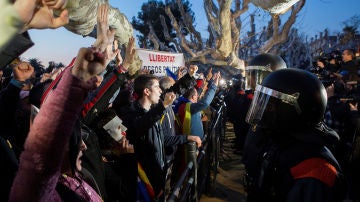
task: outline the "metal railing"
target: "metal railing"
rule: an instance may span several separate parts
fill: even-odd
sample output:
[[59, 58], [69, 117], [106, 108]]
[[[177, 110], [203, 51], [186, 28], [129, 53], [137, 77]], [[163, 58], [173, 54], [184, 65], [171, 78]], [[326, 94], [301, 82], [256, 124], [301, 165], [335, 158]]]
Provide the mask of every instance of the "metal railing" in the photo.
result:
[[[211, 122], [209, 131], [209, 135], [205, 135], [202, 141], [202, 146], [199, 151], [196, 161], [197, 165], [196, 167], [200, 168], [202, 172], [198, 172], [198, 177], [197, 186], [193, 186], [195, 181], [192, 173], [198, 171], [194, 171], [194, 164], [191, 160], [187, 165], [186, 168], [182, 173], [172, 189], [171, 193], [168, 197], [166, 201], [170, 202], [195, 201], [192, 197], [193, 193], [197, 193], [197, 199], [199, 199], [204, 192], [208, 192], [215, 189], [215, 185], [217, 170], [219, 163], [219, 158], [220, 150], [222, 146], [222, 140], [225, 134], [220, 131], [225, 131], [225, 126], [224, 122], [225, 118], [226, 105], [223, 100], [215, 106], [211, 106], [212, 113]], [[198, 190], [191, 190], [195, 188]]]

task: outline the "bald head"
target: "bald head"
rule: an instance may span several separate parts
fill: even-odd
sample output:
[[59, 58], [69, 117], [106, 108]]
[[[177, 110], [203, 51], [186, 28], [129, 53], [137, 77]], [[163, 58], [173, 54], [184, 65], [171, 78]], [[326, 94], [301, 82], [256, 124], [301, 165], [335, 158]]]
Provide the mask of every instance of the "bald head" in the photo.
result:
[[175, 80], [171, 77], [169, 76], [165, 76], [161, 78], [159, 82], [160, 86], [160, 87], [163, 91], [168, 89], [175, 84]]

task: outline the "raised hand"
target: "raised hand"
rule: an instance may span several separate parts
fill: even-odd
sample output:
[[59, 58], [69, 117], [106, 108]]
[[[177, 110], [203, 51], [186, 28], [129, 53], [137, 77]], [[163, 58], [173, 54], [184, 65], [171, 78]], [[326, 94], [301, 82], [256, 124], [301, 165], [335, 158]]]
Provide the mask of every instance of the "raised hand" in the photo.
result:
[[54, 69], [51, 74], [51, 79], [54, 80], [58, 77], [56, 76], [59, 76], [61, 73], [65, 68], [66, 67], [59, 67], [61, 68]]
[[113, 44], [109, 44], [106, 49], [106, 66], [111, 60], [116, 59], [114, 58], [118, 56], [116, 55], [120, 55], [120, 51], [117, 47], [117, 45], [115, 49], [115, 42], [117, 42], [115, 39], [114, 43], [114, 47], [113, 49]]
[[107, 47], [113, 43], [115, 34], [115, 30], [109, 30], [108, 13], [109, 8], [108, 4], [103, 4], [98, 7], [97, 20], [97, 38], [94, 44], [92, 45], [100, 49], [100, 51], [102, 51], [106, 50]]
[[327, 96], [327, 98], [329, 98], [333, 96], [334, 96], [334, 91], [335, 87], [334, 89], [334, 84], [332, 84], [326, 88]]
[[209, 81], [213, 76], [212, 72], [212, 68], [211, 67], [208, 71], [207, 75], [206, 76], [206, 81]]
[[128, 153], [134, 153], [134, 149], [133, 145], [128, 142], [130, 141], [125, 138], [127, 137], [123, 137], [120, 141], [121, 147], [121, 154]]
[[126, 48], [125, 58], [122, 65], [125, 69], [128, 69], [133, 62], [134, 62], [135, 56], [135, 41], [134, 37], [130, 37], [129, 40], [128, 44]]
[[219, 72], [215, 73], [212, 78], [214, 82], [214, 83], [217, 87], [219, 84], [219, 82], [221, 78], [220, 70]]
[[29, 23], [33, 16], [36, 8], [37, 6], [37, 0], [16, 0], [14, 4], [13, 3], [14, 8], [18, 14], [20, 18], [21, 21], [25, 24]]
[[24, 82], [32, 76], [34, 72], [34, 68], [32, 67], [30, 63], [26, 62], [20, 62], [20, 63], [16, 65], [13, 69], [14, 77], [15, 80], [22, 82]]
[[71, 71], [73, 75], [86, 82], [93, 78], [94, 78], [94, 85], [96, 81], [96, 75], [102, 72], [106, 68], [106, 64], [105, 51], [102, 52], [97, 49], [93, 48], [81, 48], [78, 53], [74, 66]]
[[173, 103], [176, 98], [176, 96], [173, 92], [169, 92], [165, 94], [164, 98], [163, 105], [165, 108], [169, 106]]
[[358, 111], [358, 103], [353, 103], [349, 102], [348, 104], [349, 104], [350, 111]]
[[118, 41], [116, 40], [114, 40], [114, 50], [119, 50], [115, 57], [116, 61], [116, 65], [118, 66], [123, 63], [123, 59], [121, 55], [121, 49], [119, 49], [118, 45]]
[[55, 29], [62, 26], [66, 25], [69, 21], [68, 15], [68, 11], [64, 10], [61, 12], [59, 17], [54, 17], [53, 10], [45, 5], [43, 5], [36, 11], [35, 12], [33, 16], [29, 22], [25, 22], [26, 24], [23, 30], [24, 31], [28, 29], [44, 29], [48, 28]]
[[49, 73], [43, 73], [41, 76], [41, 78], [39, 82], [42, 83], [49, 79], [51, 79], [51, 74]]
[[43, 29], [50, 28], [54, 29], [63, 26], [67, 24], [69, 20], [68, 17], [68, 13], [66, 9], [61, 12], [59, 17], [54, 17], [53, 13], [53, 9], [57, 9], [65, 7], [66, 0], [42, 0], [44, 1], [36, 0], [16, 0], [14, 4], [14, 8], [19, 16], [21, 21], [25, 24], [21, 31], [22, 32], [32, 28], [35, 29]]
[[181, 66], [181, 68], [180, 66], [177, 74], [177, 80], [178, 80], [184, 76], [183, 74], [183, 70], [187, 68], [185, 66]]
[[45, 5], [49, 7], [49, 8], [56, 9], [64, 9], [66, 5], [67, 1], [68, 0], [42, 0], [43, 5]]

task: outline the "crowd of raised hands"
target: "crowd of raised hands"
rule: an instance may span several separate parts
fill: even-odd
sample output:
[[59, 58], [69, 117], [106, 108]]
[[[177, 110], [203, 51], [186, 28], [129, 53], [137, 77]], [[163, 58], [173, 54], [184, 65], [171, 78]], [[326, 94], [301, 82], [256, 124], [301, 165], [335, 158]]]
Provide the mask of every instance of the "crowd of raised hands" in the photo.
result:
[[[40, 111], [31, 122], [26, 140], [23, 146], [23, 151], [19, 153], [14, 161], [14, 169], [11, 174], [6, 174], [10, 182], [0, 194], [1, 199], [12, 201], [21, 201], [25, 200], [34, 201], [57, 201], [60, 195], [62, 199], [64, 193], [58, 190], [57, 181], [66, 185], [75, 182], [79, 182], [81, 187], [85, 188], [86, 192], [79, 193], [80, 187], [68, 187], [88, 201], [100, 201], [104, 198], [98, 190], [94, 191], [78, 174], [81, 169], [80, 160], [87, 147], [81, 138], [76, 140], [77, 153], [75, 165], [71, 165], [73, 160], [68, 158], [69, 149], [68, 141], [70, 137], [70, 146], [76, 129], [77, 119], [85, 105], [85, 99], [89, 97], [94, 89], [100, 89], [105, 71], [110, 61], [115, 61], [116, 66], [113, 72], [120, 73], [127, 72], [135, 58], [135, 39], [130, 37], [125, 49], [124, 59], [118, 42], [115, 38], [115, 30], [109, 27], [109, 5], [105, 3], [98, 7], [97, 14], [97, 23], [96, 27], [97, 37], [92, 46], [80, 48], [72, 63], [68, 67], [56, 68], [52, 72], [44, 73], [38, 83], [50, 81], [50, 87], [41, 93], [48, 93], [46, 99], [41, 98]], [[18, 33], [20, 34], [30, 29], [55, 29], [66, 25], [69, 21], [68, 12], [66, 8], [67, 0], [16, 0], [12, 5], [22, 25], [18, 27]], [[24, 84], [34, 77], [35, 69], [27, 62], [20, 62], [12, 65], [12, 78], [10, 82], [16, 88], [17, 100], [20, 90], [24, 91]], [[0, 106], [2, 114], [1, 118], [7, 119], [2, 115], [15, 113], [15, 101], [8, 98], [4, 92], [8, 93], [11, 89], [3, 87], [0, 96], [0, 103], [13, 103], [12, 106]], [[116, 154], [134, 153], [134, 146], [124, 137], [116, 142], [112, 152]], [[178, 79], [184, 76], [185, 69], [192, 79], [199, 68], [195, 65], [190, 65], [188, 69], [182, 66], [178, 73]], [[167, 93], [162, 101], [163, 107], [171, 106], [176, 97], [174, 93]], [[116, 124], [121, 124], [121, 120], [113, 118], [108, 124], [117, 127], [108, 134], [125, 132], [118, 129]], [[196, 142], [197, 147], [201, 147], [201, 139], [196, 136], [189, 136], [186, 140]], [[10, 155], [13, 151], [11, 145], [6, 145], [6, 137], [4, 143], [1, 147], [6, 147]], [[217, 85], [221, 74], [217, 73], [214, 80]], [[0, 139], [2, 144], [3, 136], [2, 126], [0, 126]], [[147, 72], [138, 72], [139, 76]], [[137, 164], [134, 169], [137, 175]], [[9, 199], [4, 192], [8, 192]], [[119, 74], [114, 76], [119, 79]], [[1, 43], [0, 48], [5, 46]], [[14, 110], [8, 113], [9, 109]], [[76, 167], [75, 172], [72, 167]], [[99, 195], [94, 193], [97, 191]]]

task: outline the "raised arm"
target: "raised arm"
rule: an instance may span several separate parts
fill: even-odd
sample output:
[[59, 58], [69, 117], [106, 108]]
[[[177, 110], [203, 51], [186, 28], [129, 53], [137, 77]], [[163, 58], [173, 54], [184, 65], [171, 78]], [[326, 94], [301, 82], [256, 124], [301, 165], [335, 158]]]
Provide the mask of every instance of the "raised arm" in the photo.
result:
[[34, 68], [30, 64], [26, 62], [21, 62], [13, 68], [13, 73], [14, 75], [10, 82], [8, 86], [0, 92], [0, 129], [1, 133], [13, 134], [11, 126], [14, 119], [10, 118], [14, 116], [17, 108], [17, 104], [20, 100], [20, 96], [19, 94], [26, 80], [30, 78], [34, 72]]
[[62, 10], [59, 17], [54, 17], [53, 9], [64, 6], [64, 2], [57, 0], [56, 4], [51, 3], [47, 4], [47, 0], [42, 3], [37, 0], [15, 0], [14, 7], [20, 17], [20, 19], [24, 24], [23, 28], [20, 32], [24, 32], [29, 29], [44, 29], [49, 28], [54, 29], [65, 25], [69, 22], [68, 15], [68, 10]]
[[99, 48], [101, 52], [102, 51], [105, 51], [108, 46], [113, 44], [115, 34], [115, 30], [113, 30], [109, 29], [109, 25], [108, 16], [109, 7], [108, 4], [104, 3], [98, 7], [97, 16], [97, 35], [96, 40], [93, 46]]
[[197, 103], [192, 103], [190, 108], [191, 112], [191, 113], [195, 113], [199, 111], [203, 110], [208, 107], [211, 103], [215, 95], [216, 90], [218, 85], [221, 78], [220, 72], [217, 73], [216, 73], [212, 76], [212, 80], [210, 80], [208, 88], [204, 95], [204, 97], [200, 99]]
[[66, 69], [64, 75], [57, 86], [42, 105], [39, 112], [35, 118], [25, 143], [25, 149], [21, 155], [19, 169], [14, 181], [10, 195], [10, 201], [59, 201], [61, 200], [55, 188], [61, 173], [62, 164], [69, 161], [62, 159], [67, 157], [65, 154], [68, 149], [67, 146], [76, 120], [82, 107], [83, 102], [86, 97], [89, 90], [95, 87], [96, 78], [95, 76], [105, 69], [105, 62], [104, 53], [98, 52], [90, 48], [81, 48], [78, 53], [74, 66]]

